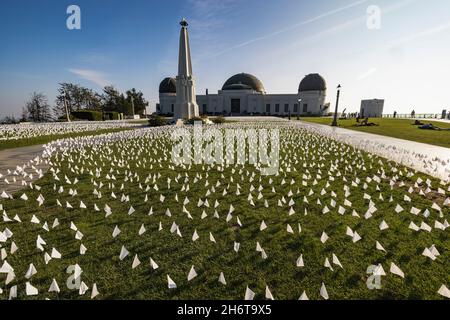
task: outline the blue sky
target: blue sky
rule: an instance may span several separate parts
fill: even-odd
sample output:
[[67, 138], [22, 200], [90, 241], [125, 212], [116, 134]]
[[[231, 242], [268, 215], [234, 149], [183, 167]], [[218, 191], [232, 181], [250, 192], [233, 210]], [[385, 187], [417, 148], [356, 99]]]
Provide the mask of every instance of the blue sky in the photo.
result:
[[[171, 0], [161, 1], [127, 0], [78, 0], [2, 0], [0, 4], [0, 117], [11, 114], [18, 114], [32, 91], [44, 92], [53, 104], [58, 82], [75, 82], [99, 91], [104, 84], [114, 84], [120, 91], [135, 87], [143, 92], [153, 108], [158, 101], [158, 84], [165, 76], [175, 76], [177, 69], [179, 22], [185, 16], [190, 23], [191, 46], [198, 93], [203, 93], [207, 87], [212, 93], [219, 90], [228, 77], [239, 72], [251, 73], [261, 79], [269, 93], [296, 93], [301, 78], [309, 73], [320, 73], [326, 78], [329, 87], [327, 100], [335, 104], [335, 88], [339, 83], [343, 86], [341, 106], [358, 111], [361, 98], [386, 98], [385, 112], [408, 113], [414, 107], [418, 113], [440, 113], [443, 108], [450, 109], [450, 0], [314, 0]], [[81, 30], [67, 30], [66, 25], [66, 8], [74, 3], [81, 8]], [[381, 30], [371, 30], [366, 27], [368, 5], [377, 5], [381, 10]]]

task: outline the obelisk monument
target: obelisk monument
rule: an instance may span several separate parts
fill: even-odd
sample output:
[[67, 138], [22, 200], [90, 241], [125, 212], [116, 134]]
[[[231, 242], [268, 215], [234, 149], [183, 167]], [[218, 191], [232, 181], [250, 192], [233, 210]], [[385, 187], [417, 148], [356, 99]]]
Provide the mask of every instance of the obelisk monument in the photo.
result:
[[190, 49], [189, 36], [187, 28], [188, 24], [184, 17], [180, 23], [181, 27], [180, 35], [179, 58], [178, 75], [176, 78], [176, 103], [174, 107], [174, 116], [175, 120], [186, 119], [191, 119], [199, 116], [199, 109], [196, 101], [195, 82], [193, 75]]

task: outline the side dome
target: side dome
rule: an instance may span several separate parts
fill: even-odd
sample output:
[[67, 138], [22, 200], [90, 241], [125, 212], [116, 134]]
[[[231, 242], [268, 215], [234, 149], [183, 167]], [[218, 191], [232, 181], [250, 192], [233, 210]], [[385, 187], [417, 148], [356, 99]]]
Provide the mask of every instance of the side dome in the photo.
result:
[[253, 90], [258, 92], [265, 93], [264, 87], [261, 81], [253, 75], [244, 73], [240, 73], [233, 76], [228, 79], [223, 86], [221, 90]]
[[327, 87], [326, 82], [322, 76], [316, 73], [314, 74], [310, 74], [303, 78], [303, 79], [300, 83], [298, 92], [315, 91], [326, 91]]
[[159, 89], [159, 93], [176, 93], [176, 80], [175, 78], [167, 77], [160, 83]]

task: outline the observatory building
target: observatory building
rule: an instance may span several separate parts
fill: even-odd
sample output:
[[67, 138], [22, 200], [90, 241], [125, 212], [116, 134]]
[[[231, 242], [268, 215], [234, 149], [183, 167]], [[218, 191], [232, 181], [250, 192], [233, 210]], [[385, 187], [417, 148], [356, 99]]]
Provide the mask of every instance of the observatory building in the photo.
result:
[[277, 116], [298, 115], [320, 116], [328, 112], [329, 104], [325, 104], [327, 86], [323, 77], [316, 73], [305, 76], [300, 82], [297, 93], [287, 94], [267, 94], [263, 84], [255, 75], [244, 73], [237, 74], [227, 79], [217, 94], [209, 94], [207, 89], [205, 95], [195, 95], [195, 82], [192, 71], [191, 55], [187, 28], [188, 24], [184, 18], [181, 23], [178, 77], [166, 77], [159, 85], [159, 102], [156, 107], [157, 113], [164, 115], [173, 116], [177, 119], [191, 118], [200, 115], [224, 115], [228, 116], [247, 115], [273, 115]]
[[[217, 94], [196, 95], [196, 102], [199, 107], [199, 113], [207, 115], [273, 115], [284, 116], [288, 115], [317, 116], [322, 115], [328, 112], [329, 104], [325, 104], [327, 86], [323, 77], [318, 74], [310, 74], [303, 78], [299, 85], [298, 92], [291, 94], [268, 94], [265, 89], [263, 83], [253, 75], [245, 73], [241, 73], [233, 76], [226, 80], [221, 89]], [[159, 98], [160, 102], [157, 106], [157, 113], [164, 115], [173, 115], [175, 111], [177, 91], [177, 79], [168, 77], [164, 79], [160, 84], [159, 89]]]

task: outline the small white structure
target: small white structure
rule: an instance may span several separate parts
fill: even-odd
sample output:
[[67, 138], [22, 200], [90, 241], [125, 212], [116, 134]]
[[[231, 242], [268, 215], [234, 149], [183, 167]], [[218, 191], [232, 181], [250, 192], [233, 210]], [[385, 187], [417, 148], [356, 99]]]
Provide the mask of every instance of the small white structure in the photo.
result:
[[382, 117], [384, 108], [384, 100], [376, 99], [372, 99], [370, 100], [362, 100], [361, 102], [360, 115], [362, 117], [368, 117], [377, 118]]

